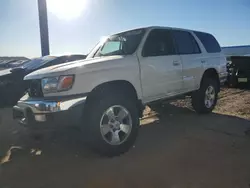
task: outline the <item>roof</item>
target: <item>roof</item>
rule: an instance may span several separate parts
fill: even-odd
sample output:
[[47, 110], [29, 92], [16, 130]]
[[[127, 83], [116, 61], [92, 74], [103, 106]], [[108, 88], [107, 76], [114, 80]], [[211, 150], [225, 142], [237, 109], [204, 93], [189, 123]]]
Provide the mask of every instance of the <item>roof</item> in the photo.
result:
[[144, 29], [173, 29], [187, 31], [198, 32], [207, 33], [208, 35], [208, 32], [201, 31], [189, 29], [181, 28], [174, 27], [168, 26], [148, 26], [144, 27], [140, 27], [126, 30], [123, 30], [123, 31], [111, 34], [111, 36], [114, 35], [122, 34], [122, 33], [131, 31], [135, 30]]

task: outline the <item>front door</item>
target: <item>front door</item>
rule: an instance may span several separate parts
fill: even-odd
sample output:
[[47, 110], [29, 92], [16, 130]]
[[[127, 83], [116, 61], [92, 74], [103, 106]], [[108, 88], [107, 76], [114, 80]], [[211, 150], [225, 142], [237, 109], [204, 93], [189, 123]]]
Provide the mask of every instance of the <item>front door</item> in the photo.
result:
[[148, 35], [143, 48], [141, 54], [138, 54], [141, 70], [141, 78], [143, 95], [145, 100], [144, 102], [149, 102], [166, 96], [170, 96], [180, 92], [179, 91], [182, 89], [182, 63], [179, 55], [176, 54], [176, 52], [170, 30], [166, 29], [153, 29]]

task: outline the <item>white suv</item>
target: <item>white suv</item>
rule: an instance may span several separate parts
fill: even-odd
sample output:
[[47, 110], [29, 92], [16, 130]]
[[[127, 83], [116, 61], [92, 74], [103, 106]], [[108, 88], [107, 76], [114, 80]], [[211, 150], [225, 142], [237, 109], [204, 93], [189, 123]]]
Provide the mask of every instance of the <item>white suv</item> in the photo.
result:
[[17, 105], [13, 109], [14, 118], [18, 119], [21, 124], [36, 130], [43, 130], [49, 128], [56, 128], [64, 122], [69, 121], [69, 126], [75, 124], [80, 127], [93, 149], [104, 155], [113, 156], [126, 152], [135, 142], [139, 126], [139, 119], [142, 115], [143, 107], [147, 104], [162, 99], [166, 99], [181, 95], [191, 94], [193, 108], [199, 113], [207, 113], [212, 111], [217, 101], [217, 96], [220, 89], [220, 84], [226, 80], [226, 59], [217, 41], [211, 34], [189, 30], [164, 27], [146, 27], [123, 32], [105, 38], [91, 51], [86, 60], [72, 62], [41, 69], [26, 76], [25, 80], [31, 83], [27, 94], [19, 100]]

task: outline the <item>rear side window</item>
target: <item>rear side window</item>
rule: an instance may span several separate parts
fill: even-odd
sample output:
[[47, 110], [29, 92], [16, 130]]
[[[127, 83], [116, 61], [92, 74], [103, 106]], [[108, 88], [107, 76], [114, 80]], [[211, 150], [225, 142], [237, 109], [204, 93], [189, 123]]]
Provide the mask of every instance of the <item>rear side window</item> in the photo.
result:
[[176, 54], [176, 53], [172, 36], [171, 37], [171, 33], [169, 30], [161, 29], [153, 29], [149, 34], [147, 38], [143, 48], [142, 55], [143, 57], [156, 56], [161, 56], [172, 55]]
[[194, 32], [199, 39], [203, 44], [205, 48], [208, 53], [214, 53], [221, 52], [221, 49], [219, 44], [213, 35], [207, 33], [199, 32]]
[[201, 53], [201, 51], [194, 37], [190, 33], [186, 31], [174, 30], [173, 33], [173, 35], [175, 39], [179, 55], [180, 54], [197, 54]]

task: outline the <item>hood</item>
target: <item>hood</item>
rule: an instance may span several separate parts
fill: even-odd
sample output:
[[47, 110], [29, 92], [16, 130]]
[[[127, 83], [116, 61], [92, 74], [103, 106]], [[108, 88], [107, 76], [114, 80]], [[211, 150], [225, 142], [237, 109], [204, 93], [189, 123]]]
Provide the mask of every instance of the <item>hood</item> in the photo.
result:
[[58, 65], [52, 66], [35, 71], [25, 76], [24, 80], [36, 79], [40, 79], [46, 77], [58, 76], [63, 75], [75, 74], [78, 72], [84, 72], [85, 69], [91, 68], [96, 65], [100, 63], [108, 62], [116, 60], [119, 60], [123, 58], [123, 56], [109, 56], [107, 57], [102, 57], [92, 58], [76, 61], [71, 62]]

